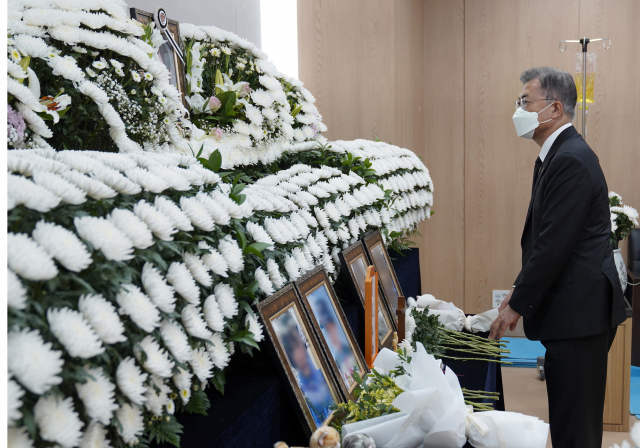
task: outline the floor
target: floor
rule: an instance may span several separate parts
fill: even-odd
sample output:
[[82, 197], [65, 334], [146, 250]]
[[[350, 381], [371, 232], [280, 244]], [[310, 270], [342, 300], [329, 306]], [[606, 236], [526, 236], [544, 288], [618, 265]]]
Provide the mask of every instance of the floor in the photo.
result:
[[[531, 415], [548, 422], [548, 412], [545, 382], [538, 380], [535, 368], [502, 367], [503, 384], [505, 397], [505, 404], [506, 410]], [[608, 448], [612, 447], [614, 443], [621, 444], [623, 440], [631, 441], [628, 433], [609, 432], [605, 432], [603, 438], [602, 448]], [[634, 416], [630, 415], [630, 429], [637, 420]], [[549, 436], [546, 448], [552, 448], [551, 440]]]

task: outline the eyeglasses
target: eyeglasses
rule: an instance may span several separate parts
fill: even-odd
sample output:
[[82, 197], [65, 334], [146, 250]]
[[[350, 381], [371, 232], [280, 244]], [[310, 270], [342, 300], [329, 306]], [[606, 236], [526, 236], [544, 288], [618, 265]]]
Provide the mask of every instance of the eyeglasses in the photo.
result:
[[551, 101], [557, 101], [557, 100], [549, 98], [544, 98], [536, 100], [529, 101], [518, 98], [515, 102], [515, 110], [516, 110], [521, 107], [522, 109], [526, 111], [527, 110], [527, 106], [530, 102], [531, 103], [544, 100]]

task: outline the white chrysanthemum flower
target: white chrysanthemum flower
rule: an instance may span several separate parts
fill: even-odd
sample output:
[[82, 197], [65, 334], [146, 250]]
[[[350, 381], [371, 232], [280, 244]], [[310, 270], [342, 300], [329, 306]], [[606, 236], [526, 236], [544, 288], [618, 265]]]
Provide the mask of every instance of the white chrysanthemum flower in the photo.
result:
[[295, 259], [296, 263], [299, 267], [302, 272], [310, 271], [313, 267], [308, 261], [305, 256], [301, 248], [297, 247], [292, 250], [292, 255]]
[[117, 192], [113, 189], [100, 181], [74, 170], [66, 170], [68, 171], [61, 172], [60, 175], [79, 188], [87, 193], [87, 195], [96, 200], [111, 198], [117, 196]]
[[208, 339], [211, 335], [211, 331], [207, 328], [207, 324], [204, 320], [200, 307], [193, 305], [188, 305], [183, 308], [181, 315], [182, 315], [182, 322], [188, 334], [195, 338]]
[[332, 228], [328, 228], [324, 230], [324, 233], [328, 239], [332, 244], [337, 244], [338, 242], [338, 236], [336, 232]]
[[114, 209], [106, 218], [112, 223], [130, 239], [134, 247], [140, 249], [145, 249], [153, 245], [154, 241], [152, 233], [148, 226], [137, 216], [129, 210], [123, 209]]
[[[36, 184], [22, 176], [8, 174], [7, 179], [7, 193], [9, 197], [13, 199], [16, 204], [23, 204], [30, 209], [45, 213], [56, 207], [60, 203], [61, 199], [47, 189]], [[17, 158], [18, 162], [26, 159], [21, 158]]]
[[191, 395], [191, 379], [193, 375], [187, 370], [183, 369], [179, 366], [177, 367], [178, 373], [174, 374], [173, 378], [174, 384], [182, 401], [183, 404], [187, 404], [189, 402]]
[[200, 347], [193, 350], [192, 354], [192, 358], [190, 364], [196, 377], [203, 383], [213, 376], [212, 370], [214, 366], [214, 364], [209, 355], [205, 347]]
[[223, 341], [220, 333], [215, 333], [207, 340], [211, 343], [206, 344], [207, 350], [213, 363], [216, 367], [220, 369], [224, 369], [228, 365], [230, 357], [229, 351], [226, 345]]
[[156, 196], [154, 203], [155, 207], [162, 213], [168, 217], [176, 228], [183, 231], [190, 231], [194, 230], [191, 222], [189, 216], [172, 201], [163, 196]]
[[623, 212], [635, 226], [638, 226], [639, 224], [638, 220], [639, 216], [638, 211], [632, 207], [631, 207], [627, 205], [623, 205]]
[[121, 425], [116, 425], [117, 432], [130, 447], [138, 444], [138, 437], [142, 435], [144, 430], [144, 421], [141, 409], [137, 406], [126, 403], [116, 411], [116, 416], [120, 424]]
[[166, 278], [175, 289], [177, 293], [181, 295], [186, 301], [192, 304], [198, 304], [200, 301], [200, 290], [188, 268], [184, 263], [177, 262], [173, 262], [169, 267], [166, 274]]
[[247, 222], [246, 228], [248, 232], [251, 236], [254, 241], [259, 242], [265, 243], [271, 245], [266, 249], [273, 250], [274, 242], [270, 236], [260, 224], [252, 222]]
[[9, 378], [7, 385], [7, 414], [8, 424], [10, 427], [14, 425], [14, 422], [22, 418], [23, 414], [19, 411], [23, 404], [21, 398], [25, 393], [19, 385], [13, 380]]
[[315, 207], [314, 210], [315, 215], [319, 224], [324, 228], [329, 228], [331, 224], [330, 223], [327, 213], [322, 209], [318, 207]]
[[414, 352], [411, 342], [411, 341], [405, 338], [399, 345], [398, 343], [398, 349], [406, 350], [406, 354], [410, 354]]
[[290, 281], [294, 281], [298, 279], [301, 275], [300, 268], [297, 263], [295, 258], [291, 255], [286, 255], [284, 266]]
[[322, 254], [322, 249], [318, 244], [312, 234], [307, 239], [307, 246], [311, 254], [314, 258], [319, 258]]
[[157, 238], [166, 241], [172, 241], [173, 239], [172, 235], [177, 232], [177, 230], [169, 218], [164, 213], [160, 212], [157, 208], [143, 200], [134, 205], [133, 211], [139, 218], [147, 224]]
[[175, 404], [173, 400], [169, 399], [169, 400], [165, 407], [166, 411], [169, 415], [174, 415], [175, 411]]
[[122, 194], [133, 195], [140, 193], [142, 190], [141, 186], [114, 169], [104, 166], [91, 170], [91, 175], [95, 178]]
[[270, 279], [268, 274], [260, 267], [258, 267], [255, 272], [254, 275], [255, 280], [257, 281], [260, 289], [268, 296], [269, 296], [276, 292]]
[[211, 271], [220, 276], [224, 277], [228, 277], [227, 273], [228, 269], [227, 263], [223, 256], [215, 249], [210, 246], [202, 241], [198, 243], [198, 248], [204, 250], [210, 251], [210, 254], [204, 254], [201, 256], [202, 260], [207, 266]]
[[191, 358], [191, 352], [192, 350], [187, 336], [184, 332], [181, 325], [174, 321], [163, 320], [163, 321], [160, 327], [160, 333], [165, 344], [176, 360], [181, 363], [187, 363]]
[[62, 378], [58, 376], [62, 370], [64, 362], [61, 356], [63, 352], [51, 350], [52, 344], [44, 341], [38, 331], [27, 328], [9, 331], [7, 342], [7, 361], [8, 369], [25, 388], [35, 394], [42, 394], [46, 392], [53, 386], [62, 383]]
[[258, 108], [247, 103], [245, 105], [245, 111], [246, 117], [249, 121], [255, 125], [260, 126], [263, 122], [264, 118], [263, 118], [262, 114]]
[[269, 92], [262, 89], [257, 89], [251, 93], [251, 98], [255, 104], [266, 108], [270, 107], [274, 100], [272, 96], [269, 93]]
[[227, 284], [221, 283], [217, 283], [214, 288], [214, 293], [219, 306], [219, 308], [224, 317], [229, 319], [233, 317], [237, 314], [238, 310], [238, 304], [235, 298], [233, 288]]
[[325, 253], [322, 259], [322, 263], [324, 267], [328, 273], [334, 273], [335, 271], [335, 266], [331, 256], [327, 253]]
[[78, 396], [82, 401], [85, 407], [85, 411], [90, 418], [99, 422], [105, 425], [109, 424], [114, 411], [118, 408], [115, 398], [115, 385], [106, 377], [102, 368], [93, 368], [85, 367], [84, 370], [87, 375], [87, 380], [84, 384], [76, 383], [75, 386]]
[[290, 221], [295, 227], [299, 234], [304, 238], [308, 237], [310, 230], [305, 221], [298, 212], [295, 212], [290, 215]]
[[218, 248], [227, 263], [230, 272], [235, 273], [241, 272], [244, 267], [243, 253], [238, 244], [229, 234], [220, 241]]
[[7, 433], [7, 448], [33, 448], [33, 442], [30, 438], [28, 434], [27, 428], [23, 426], [18, 428], [8, 428]]
[[27, 296], [27, 291], [19, 278], [9, 267], [7, 270], [7, 303], [9, 307], [18, 310], [22, 310], [26, 308]]
[[107, 344], [113, 344], [119, 342], [123, 342], [127, 340], [124, 334], [124, 326], [119, 317], [113, 304], [105, 299], [102, 295], [87, 294], [80, 297], [78, 301], [78, 309], [82, 315], [91, 326], [101, 340]]
[[[172, 371], [174, 364], [169, 358], [165, 350], [161, 349], [157, 341], [151, 336], [147, 336], [139, 343], [134, 348], [134, 354], [144, 369], [151, 373], [159, 376], [165, 378], [172, 376]], [[146, 353], [146, 358], [144, 362], [141, 362], [142, 352]]]
[[242, 218], [242, 215], [240, 207], [226, 195], [217, 190], [205, 195], [205, 192], [199, 192], [196, 197], [206, 208], [216, 224], [223, 225], [229, 225], [231, 217], [238, 218]]
[[51, 256], [35, 241], [25, 234], [20, 233], [16, 234], [12, 233], [8, 233], [7, 240], [7, 259], [9, 268], [22, 277], [31, 280], [39, 281], [44, 280], [50, 280], [58, 275], [58, 270]]
[[249, 314], [247, 314], [245, 318], [245, 324], [247, 328], [252, 334], [253, 338], [256, 342], [260, 342], [264, 339], [263, 330], [263, 326], [258, 321], [256, 317]]
[[60, 176], [54, 173], [42, 170], [34, 170], [32, 176], [35, 183], [45, 188], [57, 196], [61, 198], [64, 202], [75, 205], [83, 204], [86, 200], [86, 193], [74, 185]]
[[215, 295], [211, 295], [207, 297], [204, 303], [203, 310], [204, 318], [207, 324], [212, 330], [220, 332], [224, 330], [224, 320], [217, 301]]
[[33, 409], [34, 419], [38, 426], [39, 430], [39, 436], [44, 440], [58, 444], [63, 448], [70, 448], [77, 447], [81, 441], [83, 424], [73, 406], [73, 397], [62, 398], [52, 395], [40, 397]]
[[120, 307], [119, 312], [122, 315], [128, 315], [135, 324], [144, 331], [150, 333], [160, 325], [160, 315], [159, 311], [150, 298], [143, 293], [138, 287], [132, 284], [123, 284], [118, 292], [116, 296], [116, 301]]
[[174, 288], [168, 284], [158, 269], [155, 268], [152, 264], [147, 262], [143, 267], [141, 277], [141, 281], [145, 292], [157, 307], [162, 311], [166, 313], [172, 313], [175, 309], [175, 301]]
[[360, 231], [360, 227], [358, 221], [355, 219], [351, 219], [348, 223], [348, 227], [351, 234], [352, 235], [356, 238], [358, 237]]
[[210, 232], [216, 227], [213, 220], [205, 205], [194, 197], [189, 198], [181, 197], [180, 200], [180, 204], [181, 208], [189, 218], [193, 224], [195, 226], [203, 230]]
[[275, 288], [280, 289], [287, 282], [282, 276], [280, 272], [278, 264], [272, 259], [267, 259], [267, 272], [269, 276], [275, 287]]
[[145, 390], [144, 383], [146, 381], [148, 374], [142, 372], [133, 358], [127, 357], [119, 363], [116, 372], [116, 379], [117, 385], [121, 392], [132, 402], [140, 406], [145, 400], [144, 394]]
[[200, 257], [194, 254], [185, 252], [183, 255], [183, 259], [184, 263], [187, 267], [196, 281], [197, 281], [204, 286], [207, 287], [211, 286], [212, 282], [212, 278], [208, 271], [208, 268], [200, 258]]
[[[267, 217], [264, 222], [266, 230], [270, 236], [274, 240], [280, 244], [286, 244], [289, 240], [290, 235], [288, 235], [287, 229], [282, 229], [281, 223], [277, 220], [270, 217]], [[283, 234], [283, 230], [285, 231]]]
[[309, 227], [313, 227], [314, 228], [318, 227], [318, 222], [314, 216], [307, 210], [298, 210], [299, 215], [303, 218]]
[[47, 311], [47, 319], [51, 331], [54, 335], [64, 347], [71, 357], [79, 357], [85, 359], [93, 357], [103, 353], [105, 349], [100, 339], [93, 329], [79, 312], [66, 307], [57, 309], [49, 308]]
[[111, 222], [101, 217], [84, 216], [74, 218], [74, 225], [79, 236], [84, 240], [88, 242], [95, 248], [101, 250], [107, 260], [118, 261], [125, 261], [133, 258], [133, 244], [131, 240]]
[[169, 401], [169, 395], [171, 391], [170, 387], [166, 385], [163, 379], [155, 375], [152, 375], [146, 388], [145, 396], [146, 400], [144, 406], [153, 414], [160, 417], [163, 413], [163, 408]]
[[32, 238], [67, 269], [73, 272], [79, 272], [87, 268], [93, 261], [90, 254], [85, 246], [74, 233], [58, 225], [40, 220], [36, 225], [32, 234]]
[[107, 431], [105, 427], [101, 424], [97, 422], [92, 421], [84, 432], [82, 438], [79, 448], [112, 448], [107, 437]]

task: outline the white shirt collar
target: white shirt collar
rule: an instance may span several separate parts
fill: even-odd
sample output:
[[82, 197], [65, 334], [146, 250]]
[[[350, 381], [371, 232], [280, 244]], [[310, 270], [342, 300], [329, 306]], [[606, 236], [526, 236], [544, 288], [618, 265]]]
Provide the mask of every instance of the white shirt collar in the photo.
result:
[[559, 128], [550, 136], [547, 139], [543, 144], [541, 150], [539, 157], [541, 160], [543, 162], [556, 139], [561, 132], [570, 126], [572, 126], [572, 123], [567, 123]]

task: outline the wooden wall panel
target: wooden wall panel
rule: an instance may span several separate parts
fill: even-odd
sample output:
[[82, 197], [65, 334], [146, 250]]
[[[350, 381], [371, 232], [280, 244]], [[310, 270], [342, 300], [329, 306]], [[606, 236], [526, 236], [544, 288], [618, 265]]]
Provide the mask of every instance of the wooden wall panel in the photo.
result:
[[640, 18], [640, 3], [635, 0], [402, 0], [298, 0], [299, 74], [313, 95], [329, 129], [326, 135], [330, 140], [378, 137], [384, 141], [411, 149], [423, 158], [435, 182], [434, 217], [419, 226], [423, 291], [457, 304], [468, 312], [480, 312], [490, 308], [492, 289], [509, 289], [520, 268], [520, 238], [530, 197], [533, 166], [540, 149], [535, 143], [517, 137], [512, 123], [513, 103], [521, 88], [519, 73], [532, 66], [550, 65], [573, 72], [576, 45], [563, 54], [557, 47], [560, 40], [587, 36], [613, 38], [611, 51], [592, 43], [589, 50], [597, 52], [596, 103], [589, 112], [587, 141], [599, 155], [610, 189], [620, 193], [628, 204], [640, 209], [640, 141], [635, 135], [640, 123], [635, 107], [640, 94], [640, 83], [633, 78], [640, 70], [634, 37]]
[[[600, 43], [589, 44], [588, 50], [597, 54], [597, 63], [594, 95], [596, 103], [588, 108], [587, 127], [587, 141], [597, 154], [606, 177], [608, 187], [622, 196], [625, 203], [640, 210], [640, 140], [637, 135], [637, 131], [640, 127], [640, 117], [636, 105], [640, 99], [640, 83], [637, 78], [640, 71], [637, 31], [640, 20], [640, 2], [633, 0], [581, 0], [580, 7], [581, 15], [579, 36], [598, 38], [609, 37], [612, 41], [612, 47], [605, 51]], [[627, 244], [625, 240], [621, 246], [626, 260]]]
[[464, 137], [464, 25], [465, 21], [464, 0], [429, 0], [424, 3], [424, 119], [423, 126], [425, 139], [423, 161], [429, 170], [434, 182], [434, 216], [420, 227], [423, 238], [421, 249], [421, 263], [423, 292], [433, 294], [436, 298], [453, 302], [464, 310], [464, 246], [465, 242], [464, 225]]
[[354, 0], [350, 1], [330, 0], [298, 0], [298, 32], [299, 76], [307, 88], [317, 99], [317, 106], [328, 128], [325, 136], [330, 140], [374, 139], [374, 134], [386, 142], [392, 137], [395, 123], [392, 114], [394, 101], [393, 32], [393, 3], [382, 0]]
[[521, 89], [519, 74], [526, 69], [535, 66], [548, 65], [568, 70], [573, 64], [558, 49], [558, 41], [578, 33], [579, 13], [579, 0], [556, 1], [552, 0], [529, 0], [507, 2], [496, 0], [474, 0], [465, 2], [465, 267], [465, 311], [471, 313], [484, 311], [491, 307], [492, 289], [509, 289], [520, 269], [520, 238], [530, 198], [534, 163], [540, 149], [535, 143], [517, 137], [511, 117], [514, 112], [513, 104]]

